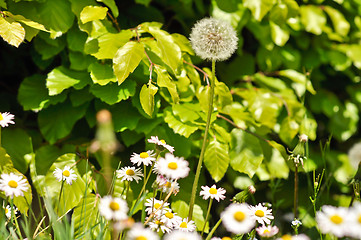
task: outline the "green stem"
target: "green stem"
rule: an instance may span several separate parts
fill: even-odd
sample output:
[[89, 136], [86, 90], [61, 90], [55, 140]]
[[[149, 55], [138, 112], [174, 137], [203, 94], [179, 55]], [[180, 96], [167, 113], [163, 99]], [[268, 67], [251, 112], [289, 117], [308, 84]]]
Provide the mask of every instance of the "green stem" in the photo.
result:
[[206, 239], [204, 240], [210, 240], [212, 237], [214, 233], [222, 221], [221, 217], [219, 220], [212, 229], [209, 233]]
[[19, 237], [23, 236], [21, 234], [21, 233], [19, 225], [17, 219], [15, 215], [13, 200], [12, 198], [10, 201], [11, 217], [13, 224], [15, 221], [15, 224]]
[[202, 237], [206, 226], [206, 222], [207, 223], [211, 208], [213, 200], [213, 198], [211, 198], [209, 202], [208, 208], [204, 224], [202, 230], [201, 235]]
[[294, 217], [295, 219], [298, 218], [298, 165], [296, 164], [295, 168], [294, 185]]
[[2, 127], [0, 125], [0, 148], [1, 146], [1, 129]]
[[[60, 205], [61, 196], [63, 191], [64, 181], [66, 180], [62, 180], [61, 187], [60, 189], [58, 203], [60, 207], [61, 203]], [[59, 213], [61, 213], [63, 209], [60, 210], [59, 208]]]
[[207, 142], [208, 133], [211, 121], [211, 117], [213, 110], [214, 91], [215, 85], [215, 60], [212, 60], [212, 69], [211, 84], [209, 93], [208, 98], [208, 111], [206, 125], [201, 151], [196, 171], [195, 178], [193, 184], [190, 202], [189, 205], [189, 212], [188, 219], [190, 220], [192, 219], [193, 211], [195, 200], [198, 184], [200, 174], [201, 170]]

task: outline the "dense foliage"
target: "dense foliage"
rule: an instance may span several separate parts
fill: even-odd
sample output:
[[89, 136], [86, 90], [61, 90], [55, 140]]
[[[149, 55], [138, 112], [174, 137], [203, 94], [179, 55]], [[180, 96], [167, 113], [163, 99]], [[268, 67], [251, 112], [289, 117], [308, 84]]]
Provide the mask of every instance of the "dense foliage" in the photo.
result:
[[[15, 116], [16, 125], [1, 130], [0, 171], [17, 171], [30, 178], [34, 193], [27, 192], [26, 198], [15, 198], [15, 204], [23, 214], [28, 211], [30, 201], [36, 208], [35, 193], [57, 201], [60, 184], [53, 177], [54, 168], [77, 163], [78, 181], [67, 187], [70, 193], [66, 208], [74, 208], [75, 234], [82, 234], [78, 206], [85, 202], [90, 209], [98, 193], [103, 196], [107, 193], [105, 180], [100, 173], [104, 173], [103, 155], [87, 151], [94, 139], [97, 126], [96, 113], [102, 109], [108, 109], [111, 113], [119, 147], [111, 162], [113, 169], [118, 169], [120, 163], [127, 165], [132, 152], [141, 152], [152, 147], [146, 140], [153, 136], [158, 136], [176, 149], [174, 155], [183, 157], [189, 161], [191, 172], [189, 177], [179, 181], [182, 190], [175, 198], [174, 208], [181, 216], [186, 216], [196, 166], [200, 151], [205, 125], [211, 63], [196, 57], [188, 39], [192, 27], [197, 20], [209, 16], [225, 20], [235, 28], [239, 39], [237, 52], [227, 61], [217, 63], [214, 112], [200, 181], [201, 186], [215, 182], [226, 189], [228, 199], [253, 184], [257, 189], [253, 202], [271, 202], [275, 213], [282, 214], [293, 210], [293, 162], [289, 160], [289, 153], [295, 148], [300, 134], [306, 134], [309, 139], [306, 149], [307, 159], [300, 171], [300, 215], [310, 235], [317, 234], [310, 197], [313, 193], [313, 177], [325, 171], [317, 207], [326, 204], [349, 206], [354, 189], [348, 184], [356, 171], [349, 162], [347, 151], [358, 140], [359, 112], [361, 108], [360, 84], [361, 54], [361, 2], [357, 0], [303, 0], [215, 0], [211, 1], [191, 0], [137, 0], [133, 1], [93, 0], [0, 0], [1, 65], [0, 70], [0, 112], [12, 112]], [[197, 196], [195, 218], [199, 226], [203, 226], [207, 203]], [[222, 202], [211, 212], [217, 216], [228, 203]], [[119, 196], [125, 187], [119, 180], [114, 190]], [[135, 192], [141, 187], [133, 183], [130, 188]], [[137, 196], [129, 196], [128, 201], [132, 201]], [[43, 189], [45, 183], [48, 190], [46, 194]], [[285, 232], [291, 230], [285, 223]], [[216, 221], [211, 219], [210, 226]]]

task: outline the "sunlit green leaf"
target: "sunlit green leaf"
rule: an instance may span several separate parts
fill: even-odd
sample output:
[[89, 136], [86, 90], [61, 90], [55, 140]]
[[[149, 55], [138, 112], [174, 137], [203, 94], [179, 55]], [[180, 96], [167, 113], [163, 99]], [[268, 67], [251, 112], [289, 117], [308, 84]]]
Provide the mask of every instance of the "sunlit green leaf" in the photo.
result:
[[147, 114], [151, 117], [153, 113], [154, 109], [154, 95], [157, 93], [158, 89], [156, 86], [151, 83], [149, 83], [148, 87], [147, 84], [144, 84], [140, 92], [140, 102], [142, 107], [146, 114]]
[[6, 18], [0, 17], [0, 36], [7, 42], [11, 45], [18, 47], [23, 41], [25, 37], [25, 31], [23, 27], [22, 27], [20, 23], [13, 21], [8, 21]]
[[327, 19], [323, 11], [320, 7], [312, 5], [304, 5], [300, 7], [301, 21], [307, 31], [318, 35], [322, 34], [323, 28], [326, 25]]
[[83, 24], [84, 24], [91, 21], [104, 19], [106, 16], [108, 10], [106, 7], [94, 6], [87, 6], [81, 11], [80, 15], [80, 19]]
[[217, 182], [221, 180], [226, 172], [228, 168], [230, 161], [230, 159], [228, 153], [228, 146], [227, 144], [223, 144], [219, 142], [216, 140], [212, 140], [208, 145], [205, 152], [204, 159], [204, 163], [207, 169], [211, 175], [213, 179]]
[[165, 68], [160, 67], [156, 67], [155, 69], [155, 73], [156, 71], [158, 77], [157, 79], [157, 83], [159, 87], [166, 87], [171, 95], [172, 97], [173, 103], [178, 103], [179, 99], [179, 98], [176, 85], [172, 80], [171, 76], [168, 73]]
[[46, 87], [47, 87], [49, 91], [49, 95], [51, 96], [59, 94], [64, 90], [75, 85], [76, 84], [80, 82], [80, 80], [79, 79], [75, 79], [64, 73], [65, 72], [65, 68], [61, 66], [52, 70], [48, 75], [47, 79], [46, 80]]
[[286, 30], [282, 28], [282, 27], [271, 21], [270, 24], [271, 31], [271, 35], [272, 39], [276, 45], [280, 46], [284, 46], [288, 40], [289, 38], [289, 32]]
[[169, 126], [169, 127], [173, 129], [175, 133], [177, 133], [187, 138], [198, 129], [198, 127], [191, 123], [184, 123], [178, 119], [173, 115], [172, 111], [168, 110], [166, 111], [164, 111], [165, 117], [164, 115], [164, 120]]
[[243, 5], [251, 10], [251, 11], [253, 15], [256, 20], [261, 21], [264, 16], [269, 12], [275, 3], [277, 1], [273, 0], [243, 0]]
[[117, 18], [119, 15], [119, 11], [117, 6], [115, 2], [115, 0], [97, 0], [97, 2], [102, 2], [109, 7], [111, 11], [115, 18]]
[[103, 86], [111, 82], [117, 82], [117, 80], [113, 72], [111, 65], [107, 64], [103, 64], [98, 62], [94, 62], [96, 63], [92, 63], [89, 67], [88, 70], [93, 81], [95, 83]]
[[324, 6], [324, 9], [330, 18], [332, 22], [336, 33], [340, 34], [342, 36], [347, 36], [347, 33], [348, 35], [350, 29], [350, 25], [341, 12], [329, 6]]
[[144, 55], [144, 48], [142, 44], [135, 42], [128, 42], [116, 52], [116, 54], [113, 60], [113, 66], [114, 72], [117, 78], [118, 84], [121, 84], [128, 77], [130, 73], [134, 71], [137, 66], [138, 66]]
[[[183, 218], [187, 218], [188, 216], [189, 211], [189, 207], [187, 203], [186, 202], [181, 200], [176, 200], [178, 201], [173, 202], [171, 206], [172, 210], [176, 213], [181, 217]], [[202, 230], [205, 220], [203, 214], [203, 212], [199, 205], [195, 204], [194, 206], [192, 219], [195, 223], [197, 227], [197, 230], [200, 231]], [[205, 231], [208, 232], [208, 228], [206, 228]]]
[[92, 85], [90, 89], [90, 92], [95, 96], [99, 98], [104, 102], [110, 105], [112, 105], [121, 101], [127, 99], [135, 94], [136, 82], [134, 81], [126, 81], [128, 82], [124, 82], [121, 86], [115, 83], [108, 83], [107, 85], [103, 86], [96, 84]]

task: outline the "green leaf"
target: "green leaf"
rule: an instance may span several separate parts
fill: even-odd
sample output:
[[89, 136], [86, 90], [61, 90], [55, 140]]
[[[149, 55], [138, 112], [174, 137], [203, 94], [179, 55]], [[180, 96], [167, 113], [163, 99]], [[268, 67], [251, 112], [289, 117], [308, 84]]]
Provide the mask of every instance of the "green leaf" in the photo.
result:
[[282, 28], [282, 27], [271, 21], [270, 20], [271, 36], [273, 41], [276, 45], [280, 46], [284, 46], [288, 40], [289, 38], [289, 32], [286, 30]]
[[84, 116], [87, 109], [87, 104], [82, 105], [77, 107], [73, 107], [69, 101], [65, 101], [67, 102], [56, 104], [58, 105], [51, 106], [41, 111], [38, 116], [38, 122], [41, 132], [47, 141], [48, 140], [53, 145], [57, 140], [66, 136], [70, 133], [75, 123]]
[[135, 42], [128, 42], [117, 51], [115, 56], [113, 60], [113, 68], [119, 85], [128, 77], [130, 73], [134, 71], [137, 66], [138, 66], [144, 55], [144, 48], [142, 44]]
[[284, 118], [281, 124], [280, 129], [279, 135], [282, 141], [288, 144], [290, 144], [297, 134], [299, 130], [299, 124], [293, 119], [289, 117], [285, 117], [287, 118]]
[[49, 91], [49, 95], [51, 96], [59, 94], [64, 90], [73, 86], [80, 82], [80, 80], [78, 79], [73, 78], [66, 69], [62, 66], [61, 66], [54, 69], [49, 73], [47, 78], [46, 81], [46, 87], [47, 87]]
[[344, 37], [346, 37], [348, 34], [350, 29], [350, 25], [341, 12], [331, 7], [326, 5], [324, 8], [325, 12], [327, 13], [331, 20], [333, 24], [335, 31], [335, 32]]
[[[188, 216], [189, 211], [189, 207], [187, 203], [185, 201], [181, 200], [178, 200], [174, 202], [173, 201], [171, 207], [174, 212], [178, 214], [178, 216], [182, 217], [183, 218], [187, 218]], [[196, 204], [195, 203], [193, 211], [193, 215], [192, 220], [194, 220], [197, 227], [197, 230], [200, 231], [202, 230], [205, 220], [203, 216], [203, 212], [200, 206]], [[206, 227], [205, 231], [206, 233], [208, 229]]]
[[2, 144], [11, 158], [15, 168], [24, 174], [26, 173], [28, 168], [29, 162], [26, 155], [33, 152], [32, 142], [30, 137], [23, 129], [19, 128], [13, 129], [5, 128], [2, 132]]
[[246, 173], [249, 177], [253, 177], [253, 176], [262, 162], [263, 160], [263, 151], [261, 147], [258, 139], [254, 136], [239, 129], [233, 129], [231, 133], [232, 139], [230, 147], [230, 164], [233, 169], [242, 173]]
[[230, 161], [230, 159], [228, 153], [228, 146], [227, 144], [223, 144], [214, 139], [208, 144], [208, 145], [205, 151], [204, 159], [204, 163], [207, 169], [211, 175], [213, 179], [217, 182], [221, 180], [225, 174], [228, 168]]
[[94, 62], [94, 58], [88, 55], [86, 55], [81, 52], [77, 52], [69, 51], [69, 57], [70, 65], [70, 69], [77, 70], [79, 70], [78, 71], [87, 69], [89, 65], [93, 62]]
[[217, 81], [215, 85], [215, 94], [216, 98], [215, 102], [220, 109], [221, 109], [227, 105], [231, 104], [233, 102], [233, 98], [231, 93], [229, 89], [225, 83]]
[[51, 104], [55, 104], [59, 102], [63, 102], [66, 98], [66, 94], [61, 94], [53, 96], [48, 96], [48, 91], [46, 87], [46, 76], [36, 74], [31, 76], [24, 79], [21, 83], [18, 92], [18, 100], [23, 107], [24, 110], [31, 110], [38, 111], [45, 108]]
[[261, 21], [266, 14], [271, 10], [276, 1], [274, 0], [243, 0], [243, 5], [251, 10], [252, 13], [254, 17], [257, 21]]
[[359, 69], [361, 69], [361, 46], [356, 44], [351, 44], [353, 45], [344, 45], [342, 49], [346, 54], [352, 61], [355, 66]]
[[[109, 109], [112, 114], [112, 117], [114, 126], [114, 130], [117, 132], [122, 132], [128, 129], [133, 130], [137, 129], [138, 122], [143, 118], [141, 114], [133, 107], [129, 101], [123, 101], [110, 107]], [[149, 119], [146, 120], [149, 121]]]
[[191, 123], [184, 123], [175, 117], [170, 109], [166, 109], [168, 110], [164, 110], [164, 120], [168, 125], [169, 127], [173, 129], [174, 132], [183, 136], [187, 138], [198, 129], [198, 127]]
[[97, 52], [90, 55], [92, 55], [98, 59], [113, 59], [115, 55], [119, 48], [125, 45], [134, 35], [134, 33], [130, 30], [122, 30], [121, 32], [117, 33], [106, 33], [97, 38], [99, 48]]
[[303, 5], [300, 7], [301, 21], [304, 26], [306, 31], [314, 34], [319, 35], [322, 33], [323, 29], [326, 25], [327, 19], [323, 11], [319, 6], [309, 5]]
[[117, 18], [119, 15], [119, 11], [117, 6], [115, 2], [115, 0], [97, 0], [97, 2], [102, 2], [109, 7], [112, 12], [114, 17]]
[[9, 18], [10, 21], [2, 17], [0, 17], [0, 36], [7, 42], [11, 45], [17, 47], [24, 41], [25, 35], [25, 31], [21, 24], [10, 19]]
[[72, 28], [66, 33], [67, 46], [70, 50], [75, 51], [83, 52], [84, 50], [84, 46], [88, 36], [87, 35], [86, 33], [79, 30], [77, 26]]
[[40, 32], [37, 37], [37, 38], [34, 39], [34, 46], [36, 51], [42, 56], [42, 60], [46, 60], [51, 58], [55, 56], [61, 52], [65, 47], [66, 43], [65, 44], [64, 38], [51, 39], [48, 34]]
[[173, 104], [172, 106], [172, 110], [173, 114], [179, 118], [183, 123], [190, 122], [194, 122], [200, 118], [199, 112], [201, 112], [201, 110], [199, 104], [187, 103], [183, 103], [181, 104]]
[[88, 22], [96, 20], [101, 20], [105, 18], [108, 10], [109, 9], [105, 7], [95, 6], [88, 6], [84, 7], [80, 14], [80, 19], [83, 24], [84, 24]]
[[27, 26], [32, 28], [35, 29], [48, 32], [42, 24], [33, 21], [28, 19], [21, 15], [14, 15], [11, 13], [7, 11], [2, 12], [7, 16], [14, 20], [15, 21], [22, 23]]
[[179, 96], [177, 90], [176, 84], [173, 82], [171, 77], [167, 71], [166, 70], [166, 69], [160, 66], [156, 66], [158, 67], [155, 67], [155, 72], [156, 72], [158, 77], [157, 79], [157, 83], [159, 87], [166, 87], [168, 90], [172, 97], [173, 103], [178, 103], [179, 101]]
[[94, 194], [87, 194], [87, 196], [82, 199], [80, 203], [76, 206], [72, 215], [72, 221], [74, 224], [74, 239], [83, 238], [92, 239], [92, 229], [94, 232], [94, 225], [95, 227], [98, 220], [97, 216], [99, 216], [98, 204], [101, 199]]
[[111, 82], [117, 82], [117, 80], [113, 72], [111, 65], [107, 64], [102, 64], [98, 62], [95, 62], [89, 65], [88, 71], [90, 72], [91, 79], [93, 80], [94, 83], [104, 86]]
[[153, 113], [154, 109], [154, 95], [157, 93], [158, 89], [156, 86], [151, 83], [149, 83], [149, 87], [148, 88], [147, 84], [144, 84], [140, 92], [140, 102], [142, 107], [146, 114], [147, 114], [151, 117]]
[[104, 86], [99, 85], [95, 84], [91, 86], [90, 91], [93, 95], [100, 99], [104, 102], [110, 105], [112, 105], [121, 101], [127, 99], [135, 94], [136, 86], [136, 82], [134, 81], [128, 81], [119, 86], [118, 84], [114, 83], [110, 83]]
[[134, 1], [138, 4], [141, 4], [147, 7], [148, 7], [151, 1], [152, 0], [136, 0]]
[[280, 76], [286, 77], [295, 82], [296, 83], [300, 83], [298, 84], [303, 85], [303, 89], [306, 85], [306, 89], [312, 94], [316, 94], [316, 92], [312, 85], [312, 83], [305, 75], [298, 72], [292, 69], [288, 69], [286, 70], [282, 70], [278, 72]]
[[157, 41], [157, 45], [159, 48], [161, 52], [161, 57], [164, 62], [172, 69], [175, 74], [177, 69], [182, 63], [181, 60], [181, 51], [180, 47], [176, 44], [171, 35], [165, 31], [158, 29], [153, 28], [149, 28], [149, 33], [150, 33], [154, 36]]
[[61, 149], [57, 147], [54, 145], [44, 145], [37, 149], [35, 153], [35, 165], [37, 174], [41, 175], [45, 175], [51, 166], [56, 160], [57, 158], [66, 153], [68, 153], [65, 149]]
[[349, 139], [357, 130], [357, 125], [359, 120], [358, 109], [356, 105], [350, 102], [346, 102], [345, 107], [344, 109], [340, 109], [333, 115], [329, 124], [329, 130], [335, 138], [339, 140], [340, 141], [345, 141]]

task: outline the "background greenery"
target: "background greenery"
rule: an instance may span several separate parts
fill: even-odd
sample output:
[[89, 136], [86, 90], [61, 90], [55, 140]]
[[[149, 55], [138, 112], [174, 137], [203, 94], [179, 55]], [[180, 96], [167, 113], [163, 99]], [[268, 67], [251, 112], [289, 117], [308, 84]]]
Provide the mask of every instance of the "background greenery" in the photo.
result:
[[[226, 20], [238, 31], [239, 48], [229, 61], [217, 63], [216, 105], [201, 180], [202, 185], [216, 182], [226, 189], [229, 198], [253, 183], [257, 190], [253, 202], [273, 202], [276, 216], [292, 211], [293, 176], [287, 150], [292, 150], [298, 142], [298, 134], [309, 135], [308, 156], [300, 177], [301, 216], [305, 221], [304, 226], [314, 227], [311, 203], [308, 198], [312, 193], [312, 170], [317, 174], [326, 169], [319, 205], [331, 204], [348, 206], [353, 190], [348, 184], [355, 171], [348, 162], [347, 151], [360, 137], [358, 130], [361, 99], [360, 69], [361, 65], [361, 2], [357, 0], [303, 0], [215, 0], [211, 1], [191, 0], [138, 0], [134, 1], [92, 0], [0, 0], [1, 11], [0, 34], [7, 42], [1, 40], [0, 89], [0, 111], [15, 113], [16, 125], [2, 130], [2, 143], [17, 170], [35, 180], [34, 173], [45, 176], [59, 157], [66, 153], [88, 157], [86, 150], [94, 138], [96, 125], [95, 113], [104, 108], [112, 113], [115, 131], [121, 146], [112, 163], [115, 169], [120, 159], [127, 166], [131, 153], [150, 149], [145, 139], [157, 135], [175, 148], [175, 156], [183, 156], [194, 170], [199, 156], [207, 105], [207, 75], [211, 64], [196, 58], [187, 39], [194, 23], [203, 17], [210, 16]], [[180, 182], [181, 188], [175, 209], [188, 202], [194, 174]], [[94, 153], [89, 158], [95, 171], [102, 171], [102, 159]], [[195, 201], [205, 212], [206, 204], [200, 198]], [[74, 196], [73, 207], [79, 203], [81, 196]], [[285, 219], [276, 217], [276, 221], [280, 226]], [[224, 207], [218, 207], [213, 212], [221, 211]], [[84, 182], [77, 187], [84, 189]], [[328, 146], [330, 151], [321, 151]], [[79, 169], [80, 175], [87, 172]]]

